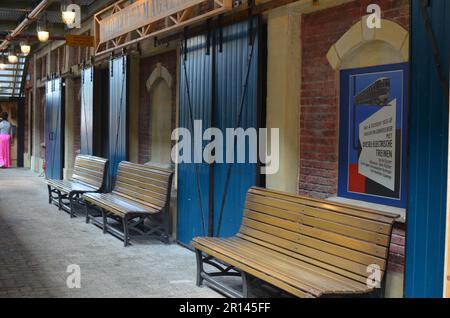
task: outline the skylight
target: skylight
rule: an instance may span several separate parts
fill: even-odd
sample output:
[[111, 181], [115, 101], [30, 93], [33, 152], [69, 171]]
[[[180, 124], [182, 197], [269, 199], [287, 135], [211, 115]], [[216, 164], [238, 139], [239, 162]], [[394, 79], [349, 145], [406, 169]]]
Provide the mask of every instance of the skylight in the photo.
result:
[[0, 60], [5, 64], [3, 69], [0, 68], [0, 98], [11, 97], [20, 97], [22, 94], [21, 90], [22, 86], [26, 57], [19, 55], [19, 59], [17, 64], [9, 64], [5, 53], [0, 53]]

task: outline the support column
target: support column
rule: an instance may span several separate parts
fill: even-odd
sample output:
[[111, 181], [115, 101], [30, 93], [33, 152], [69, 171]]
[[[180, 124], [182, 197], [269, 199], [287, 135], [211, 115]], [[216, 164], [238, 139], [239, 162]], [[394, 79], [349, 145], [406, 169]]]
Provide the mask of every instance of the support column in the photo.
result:
[[33, 141], [31, 146], [33, 150], [32, 153], [30, 165], [33, 172], [42, 172], [42, 165], [43, 161], [40, 157], [41, 143], [45, 141], [40, 140], [40, 131], [46, 128], [43, 125], [41, 128], [40, 117], [41, 113], [40, 104], [40, 96], [38, 96], [37, 81], [37, 66], [36, 68], [37, 60], [36, 55], [33, 55], [33, 97], [32, 102], [33, 114], [33, 118], [30, 119], [33, 121], [33, 127], [32, 131], [33, 137]]
[[139, 89], [140, 85], [139, 81], [140, 71], [139, 69], [140, 65], [140, 61], [139, 56], [130, 56], [130, 62], [129, 85], [129, 159], [131, 162], [138, 163], [139, 161], [139, 132], [138, 128], [139, 124], [139, 106], [140, 102], [139, 97]]
[[65, 132], [64, 141], [64, 166], [63, 173], [64, 179], [68, 179], [72, 175], [75, 155], [74, 150], [74, 117], [73, 113], [74, 105], [74, 97], [75, 91], [74, 82], [72, 78], [69, 77], [65, 79], [65, 119], [64, 128]]
[[[301, 14], [295, 6], [286, 6], [270, 12], [268, 19], [268, 34], [267, 89], [267, 129], [279, 128], [279, 169], [278, 173], [266, 176], [266, 184], [268, 188], [294, 193], [298, 192], [299, 138], [300, 131], [299, 126], [300, 119], [299, 115], [301, 74], [301, 59], [300, 28]], [[270, 153], [271, 147], [269, 143], [268, 148]]]

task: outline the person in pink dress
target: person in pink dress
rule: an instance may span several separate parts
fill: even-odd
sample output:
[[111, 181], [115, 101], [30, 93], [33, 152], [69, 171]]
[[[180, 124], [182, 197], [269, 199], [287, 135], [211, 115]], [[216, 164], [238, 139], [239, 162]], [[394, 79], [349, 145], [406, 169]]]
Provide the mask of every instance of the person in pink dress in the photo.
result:
[[12, 135], [11, 134], [11, 125], [8, 119], [8, 112], [3, 112], [0, 116], [0, 168], [9, 168], [11, 165], [11, 160], [10, 151]]

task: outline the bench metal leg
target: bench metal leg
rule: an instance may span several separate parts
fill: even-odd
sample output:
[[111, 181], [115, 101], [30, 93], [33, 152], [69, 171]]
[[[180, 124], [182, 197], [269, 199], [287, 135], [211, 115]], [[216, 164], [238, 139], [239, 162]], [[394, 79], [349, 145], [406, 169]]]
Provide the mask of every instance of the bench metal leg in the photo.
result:
[[[218, 261], [211, 256], [202, 253], [200, 250], [196, 249], [197, 269], [197, 286], [202, 286], [203, 284], [216, 290], [229, 297], [235, 298], [239, 298], [248, 297], [248, 281], [247, 276], [245, 277], [242, 275], [246, 274], [232, 266]], [[242, 277], [243, 281], [243, 288], [242, 293], [239, 291], [234, 289], [227, 286], [222, 282], [215, 279], [215, 277], [232, 277], [230, 276], [238, 277]], [[204, 264], [207, 264], [217, 269], [218, 270], [213, 272], [209, 271], [207, 273], [204, 269]]]
[[202, 286], [203, 282], [202, 271], [203, 273], [203, 262], [202, 253], [200, 250], [196, 249], [195, 251], [196, 255], [197, 267], [197, 277], [196, 284], [198, 287]]
[[106, 212], [102, 207], [101, 209], [103, 224], [103, 234], [107, 234], [108, 228], [108, 222]]
[[127, 247], [129, 242], [129, 236], [128, 223], [128, 219], [126, 215], [123, 219], [123, 223], [124, 241], [124, 247]]
[[58, 210], [61, 211], [62, 209], [62, 195], [61, 191], [57, 190], [58, 200]]
[[86, 201], [84, 201], [85, 208], [86, 220], [86, 224], [89, 224], [90, 223], [89, 210], [89, 203]]
[[163, 214], [163, 221], [164, 235], [163, 239], [164, 243], [169, 244], [170, 242], [170, 213], [169, 208], [167, 208], [162, 212]]
[[69, 194], [69, 200], [70, 214], [70, 218], [74, 218], [74, 208], [73, 199], [74, 201], [73, 195]]
[[242, 297], [245, 298], [249, 298], [248, 287], [248, 277], [247, 273], [243, 272], [241, 272], [243, 288], [242, 286]]
[[48, 194], [49, 198], [48, 196], [49, 204], [53, 203], [52, 202], [52, 192], [51, 187], [52, 186], [48, 185]]

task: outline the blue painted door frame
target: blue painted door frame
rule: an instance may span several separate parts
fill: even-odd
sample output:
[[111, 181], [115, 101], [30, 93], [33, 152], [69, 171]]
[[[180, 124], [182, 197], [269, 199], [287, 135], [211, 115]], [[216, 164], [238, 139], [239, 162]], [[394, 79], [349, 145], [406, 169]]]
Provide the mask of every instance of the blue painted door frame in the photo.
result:
[[[438, 79], [438, 75], [420, 11], [420, 0], [412, 0], [411, 50], [411, 96], [409, 132], [409, 197], [408, 202], [406, 243], [405, 292], [405, 297], [443, 297], [445, 240], [446, 208], [446, 196], [448, 141], [448, 106]], [[434, 34], [438, 44], [444, 70], [447, 75], [449, 68], [450, 46], [450, 0], [432, 0], [428, 10]]]

